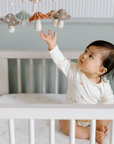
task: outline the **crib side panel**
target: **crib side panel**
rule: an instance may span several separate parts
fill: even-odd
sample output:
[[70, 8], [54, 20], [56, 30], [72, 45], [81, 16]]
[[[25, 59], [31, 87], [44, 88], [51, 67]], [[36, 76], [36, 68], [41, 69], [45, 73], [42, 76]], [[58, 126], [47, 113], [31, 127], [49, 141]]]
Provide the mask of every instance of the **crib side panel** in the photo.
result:
[[9, 93], [9, 89], [8, 80], [8, 59], [0, 59], [0, 95], [7, 94]]

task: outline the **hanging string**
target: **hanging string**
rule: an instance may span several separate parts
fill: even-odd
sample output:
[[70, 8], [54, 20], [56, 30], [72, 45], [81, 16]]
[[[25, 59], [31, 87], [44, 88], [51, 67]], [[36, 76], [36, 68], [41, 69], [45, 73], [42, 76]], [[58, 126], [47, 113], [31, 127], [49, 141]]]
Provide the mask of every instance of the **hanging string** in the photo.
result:
[[63, 0], [62, 1], [62, 10], [63, 8]]
[[36, 7], [37, 13], [38, 11], [38, 1]]
[[25, 10], [25, 6], [24, 8], [25, 4], [25, 2], [26, 1], [22, 0], [23, 6], [23, 10]]
[[[23, 12], [25, 9], [25, 0], [22, 0], [23, 6]], [[24, 20], [25, 18], [25, 13], [24, 15]], [[23, 16], [22, 14], [21, 19]]]
[[[36, 10], [37, 15], [39, 18], [40, 21], [40, 18], [38, 14], [38, 1], [37, 3], [37, 12]], [[36, 20], [36, 16], [35, 14], [35, 18]]]
[[55, 0], [54, 2], [54, 11], [55, 9]]
[[11, 1], [9, 5], [10, 5], [10, 13], [12, 13], [12, 7], [13, 5], [12, 0]]

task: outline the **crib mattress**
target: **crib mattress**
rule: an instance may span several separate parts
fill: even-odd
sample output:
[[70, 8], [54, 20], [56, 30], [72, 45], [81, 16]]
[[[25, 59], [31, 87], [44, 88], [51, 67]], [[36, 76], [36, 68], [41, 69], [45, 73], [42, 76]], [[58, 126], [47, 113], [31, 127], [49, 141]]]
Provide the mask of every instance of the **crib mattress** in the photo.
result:
[[[62, 94], [56, 94], [58, 95], [52, 94], [10, 94], [8, 95], [2, 95], [0, 98], [0, 104], [3, 103], [14, 103], [12, 104], [21, 103], [42, 103], [64, 103], [66, 95]], [[15, 143], [18, 144], [29, 144], [29, 140], [28, 125], [28, 120], [26, 119], [16, 119], [14, 120], [15, 134]], [[49, 120], [34, 120], [35, 124], [35, 144], [49, 144]], [[59, 120], [55, 120], [55, 144], [69, 144], [69, 136], [65, 135], [62, 130], [59, 123]], [[8, 120], [4, 119], [3, 119], [1, 120], [0, 121], [0, 144], [9, 144], [8, 125]], [[75, 138], [75, 143], [78, 144], [90, 144], [90, 140], [88, 139], [79, 139]], [[109, 130], [107, 134], [104, 139], [104, 144], [109, 144], [110, 140], [110, 124], [109, 126]], [[96, 144], [98, 144], [97, 141]]]

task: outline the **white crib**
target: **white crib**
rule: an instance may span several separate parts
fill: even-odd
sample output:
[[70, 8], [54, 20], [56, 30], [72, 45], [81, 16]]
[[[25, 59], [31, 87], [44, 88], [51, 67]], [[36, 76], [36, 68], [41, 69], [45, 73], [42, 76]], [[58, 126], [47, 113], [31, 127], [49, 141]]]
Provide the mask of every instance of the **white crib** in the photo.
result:
[[[9, 143], [11, 144], [15, 144], [14, 118], [15, 119], [28, 119], [29, 125], [29, 144], [35, 144], [34, 125], [34, 120], [36, 119], [40, 120], [42, 119], [46, 119], [50, 120], [49, 131], [49, 144], [54, 144], [55, 142], [55, 120], [58, 119], [69, 119], [70, 121], [70, 131], [69, 142], [70, 144], [74, 144], [75, 142], [75, 120], [78, 119], [91, 119], [91, 123], [90, 130], [91, 130], [89, 143], [91, 144], [95, 144], [95, 135], [96, 123], [96, 119], [101, 120], [109, 119], [112, 120], [111, 123], [110, 128], [111, 126], [110, 133], [109, 142], [110, 144], [114, 144], [114, 106], [112, 105], [82, 105], [60, 104], [10, 104], [0, 103], [0, 119], [8, 119], [9, 133]], [[30, 91], [32, 95], [34, 95], [33, 90], [33, 59], [42, 59], [42, 74], [43, 72], [42, 81], [42, 90], [43, 88], [42, 94], [38, 94], [41, 95], [50, 95], [45, 93], [45, 60], [47, 59], [51, 59], [51, 58], [47, 50], [45, 51], [28, 51], [0, 50], [0, 95], [4, 96], [9, 94], [8, 77], [8, 59], [17, 59], [18, 84], [18, 95], [21, 95], [21, 59], [29, 59], [30, 61]], [[78, 59], [79, 55], [83, 52], [80, 50], [64, 50], [63, 53], [68, 59]], [[55, 96], [60, 96], [60, 94], [58, 94], [58, 69], [56, 65], [55, 66], [55, 94], [49, 94]], [[79, 144], [85, 144], [84, 140], [83, 142]]]

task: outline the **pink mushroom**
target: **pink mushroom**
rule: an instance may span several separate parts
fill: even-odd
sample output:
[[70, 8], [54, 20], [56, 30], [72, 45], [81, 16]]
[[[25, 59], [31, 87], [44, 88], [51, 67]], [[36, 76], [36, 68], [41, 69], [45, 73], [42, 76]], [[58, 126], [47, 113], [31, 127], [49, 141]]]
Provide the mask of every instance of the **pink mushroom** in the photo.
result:
[[48, 15], [47, 19], [52, 19], [52, 25], [56, 27], [58, 22], [58, 19], [53, 18], [53, 15], [58, 11], [52, 10], [50, 10], [52, 11], [46, 14]]

